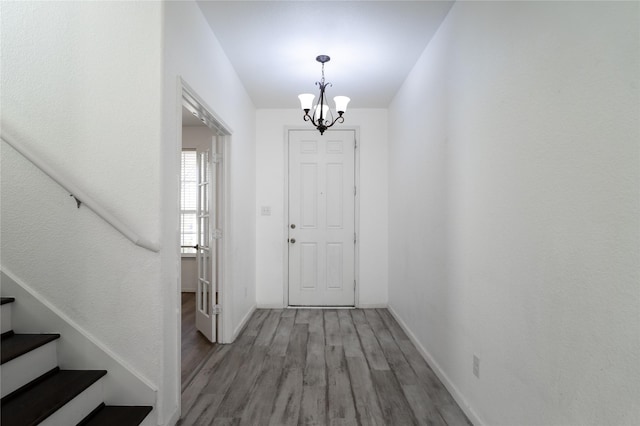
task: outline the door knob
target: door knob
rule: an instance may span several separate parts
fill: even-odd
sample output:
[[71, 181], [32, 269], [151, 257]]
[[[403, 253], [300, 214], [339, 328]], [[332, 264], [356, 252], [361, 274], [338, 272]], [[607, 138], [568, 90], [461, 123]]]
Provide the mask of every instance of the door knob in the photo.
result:
[[291, 238], [290, 241], [293, 245], [296, 241], [295, 238]]

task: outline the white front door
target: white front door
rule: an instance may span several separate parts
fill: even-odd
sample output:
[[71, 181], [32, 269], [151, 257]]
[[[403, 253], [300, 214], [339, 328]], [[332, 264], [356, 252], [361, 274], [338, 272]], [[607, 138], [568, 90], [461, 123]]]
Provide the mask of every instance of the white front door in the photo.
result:
[[288, 226], [289, 246], [289, 306], [355, 306], [355, 130], [327, 131], [321, 136], [317, 130], [297, 130], [289, 132], [289, 222]]
[[215, 164], [212, 160], [211, 149], [198, 151], [198, 197], [197, 210], [198, 232], [197, 258], [198, 280], [196, 292], [196, 327], [211, 343], [216, 341], [216, 316], [214, 312], [217, 296], [217, 261], [216, 242], [211, 233], [215, 232], [217, 207], [216, 198], [216, 184], [214, 180], [217, 176]]

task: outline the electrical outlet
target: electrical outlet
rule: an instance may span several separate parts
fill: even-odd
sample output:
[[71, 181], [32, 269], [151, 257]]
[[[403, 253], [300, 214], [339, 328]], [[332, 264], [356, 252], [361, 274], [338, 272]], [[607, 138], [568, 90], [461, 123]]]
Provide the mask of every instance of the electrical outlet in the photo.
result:
[[271, 207], [269, 206], [262, 206], [261, 209], [261, 215], [264, 216], [270, 216], [271, 214]]
[[478, 357], [474, 353], [473, 358], [473, 373], [478, 379], [479, 377], [480, 361]]

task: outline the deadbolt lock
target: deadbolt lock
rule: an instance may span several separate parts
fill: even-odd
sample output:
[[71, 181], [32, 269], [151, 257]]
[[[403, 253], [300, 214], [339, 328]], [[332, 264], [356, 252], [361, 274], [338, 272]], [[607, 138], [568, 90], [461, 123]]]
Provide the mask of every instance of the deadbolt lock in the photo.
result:
[[291, 228], [294, 229], [296, 228], [296, 225], [295, 224], [291, 224]]

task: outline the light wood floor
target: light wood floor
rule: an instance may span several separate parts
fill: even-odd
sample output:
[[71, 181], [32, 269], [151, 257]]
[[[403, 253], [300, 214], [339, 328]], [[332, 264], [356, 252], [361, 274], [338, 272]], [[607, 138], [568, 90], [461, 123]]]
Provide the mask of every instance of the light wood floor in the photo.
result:
[[470, 424], [461, 410], [387, 310], [383, 309], [351, 310], [257, 310], [235, 343], [228, 345], [218, 345], [197, 373], [192, 372], [182, 394], [182, 418], [179, 425], [394, 425], [466, 425]]

